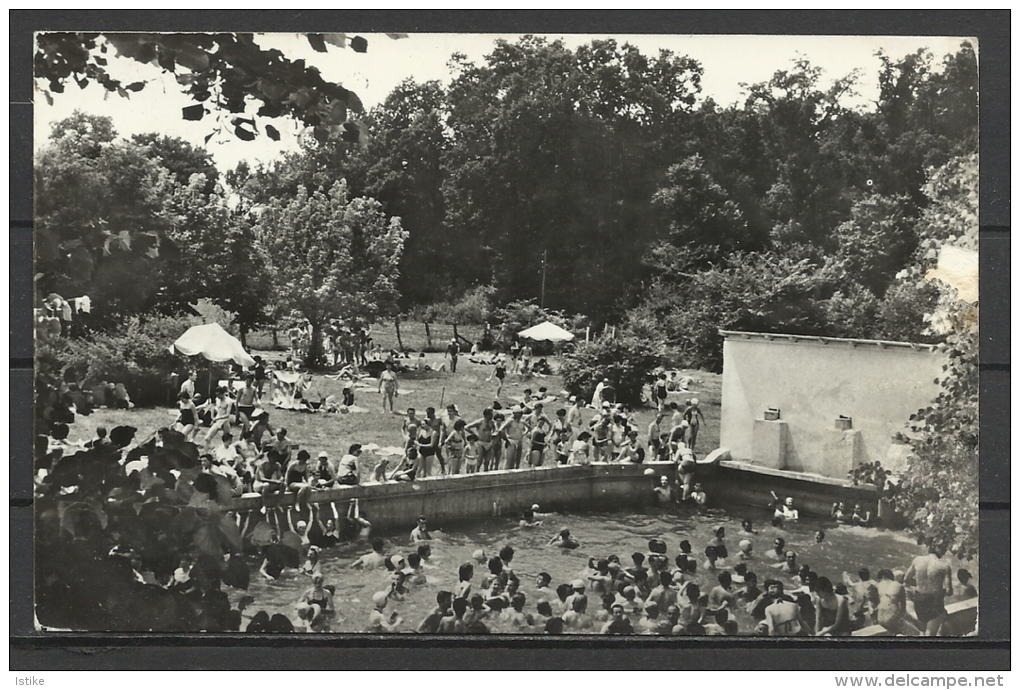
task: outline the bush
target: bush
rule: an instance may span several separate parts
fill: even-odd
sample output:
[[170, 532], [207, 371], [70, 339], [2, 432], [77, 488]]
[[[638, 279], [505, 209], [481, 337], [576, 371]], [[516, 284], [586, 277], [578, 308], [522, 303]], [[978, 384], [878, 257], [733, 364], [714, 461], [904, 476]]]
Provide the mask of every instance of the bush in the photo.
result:
[[561, 368], [565, 387], [573, 394], [590, 399], [598, 382], [607, 377], [616, 389], [618, 401], [634, 405], [640, 404], [643, 386], [649, 381], [650, 372], [662, 364], [663, 354], [661, 346], [630, 334], [626, 333], [617, 338], [603, 338], [587, 343], [580, 343], [564, 356]]
[[186, 330], [197, 322], [193, 317], [172, 317], [147, 315], [130, 317], [121, 328], [106, 332], [96, 333], [88, 337], [65, 340], [65, 350], [59, 355], [72, 373], [72, 378], [89, 387], [103, 381], [125, 384], [133, 402], [140, 406], [166, 404], [169, 374], [182, 368], [182, 358], [168, 351], [169, 346]]

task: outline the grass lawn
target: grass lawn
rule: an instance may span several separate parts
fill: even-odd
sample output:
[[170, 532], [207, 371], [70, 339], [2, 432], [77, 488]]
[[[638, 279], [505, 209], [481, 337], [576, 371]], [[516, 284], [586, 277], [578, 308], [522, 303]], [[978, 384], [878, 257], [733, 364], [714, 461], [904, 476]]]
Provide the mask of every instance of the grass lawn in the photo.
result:
[[[337, 414], [297, 412], [269, 407], [271, 425], [276, 429], [287, 427], [289, 438], [314, 456], [323, 449], [333, 458], [339, 458], [352, 443], [375, 443], [381, 446], [400, 445], [401, 416], [382, 412], [382, 398], [376, 391], [377, 379], [364, 379], [372, 389], [356, 389], [356, 404], [370, 411], [359, 414]], [[491, 373], [492, 367], [473, 364], [461, 356], [457, 373], [425, 371], [399, 374], [401, 392], [397, 400], [398, 412], [413, 406], [423, 417], [425, 408], [432, 406], [441, 412], [444, 405], [454, 402], [467, 422], [479, 418], [483, 409], [492, 404], [495, 385], [485, 380]], [[138, 429], [137, 440], [145, 440], [155, 429], [168, 426], [176, 416], [176, 409], [158, 407], [127, 410], [98, 409], [89, 416], [80, 416], [71, 428], [70, 440], [93, 438], [96, 427], [132, 426]], [[671, 393], [667, 402], [675, 400], [679, 403], [690, 397], [698, 397], [706, 420], [698, 439], [699, 455], [704, 455], [719, 445], [721, 375], [698, 371], [683, 371], [695, 378], [690, 391], [682, 394]], [[500, 400], [506, 408], [526, 388], [547, 387], [551, 394], [558, 394], [563, 390], [560, 376], [523, 379], [519, 376], [509, 375]], [[340, 395], [343, 386], [338, 382], [316, 375], [316, 383], [323, 395]], [[648, 426], [654, 415], [653, 408], [640, 408], [636, 414], [643, 441]], [[379, 459], [372, 453], [362, 455], [362, 480], [367, 481]], [[283, 359], [282, 352], [254, 351], [269, 360]], [[440, 354], [429, 354], [426, 361], [436, 365], [444, 360]], [[551, 417], [560, 405], [554, 404], [546, 408]], [[591, 411], [585, 410], [584, 420], [590, 419]], [[565, 406], [565, 397], [561, 395], [561, 404]]]

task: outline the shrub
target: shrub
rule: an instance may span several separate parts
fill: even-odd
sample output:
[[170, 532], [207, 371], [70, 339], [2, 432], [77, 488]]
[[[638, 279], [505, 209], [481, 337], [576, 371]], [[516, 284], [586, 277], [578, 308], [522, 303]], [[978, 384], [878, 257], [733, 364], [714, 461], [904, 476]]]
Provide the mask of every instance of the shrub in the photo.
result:
[[587, 343], [580, 343], [564, 356], [561, 368], [565, 386], [573, 394], [590, 398], [598, 382], [607, 377], [616, 389], [618, 401], [634, 405], [640, 404], [643, 386], [648, 382], [651, 371], [661, 365], [663, 357], [662, 347], [628, 333], [615, 338], [603, 338]]
[[182, 369], [182, 359], [168, 350], [169, 346], [188, 328], [196, 323], [195, 318], [147, 315], [129, 317], [121, 328], [93, 334], [87, 338], [76, 338], [65, 341], [65, 349], [60, 355], [68, 369], [72, 371], [72, 378], [88, 387], [102, 381], [125, 383], [135, 405], [166, 404], [169, 373]]

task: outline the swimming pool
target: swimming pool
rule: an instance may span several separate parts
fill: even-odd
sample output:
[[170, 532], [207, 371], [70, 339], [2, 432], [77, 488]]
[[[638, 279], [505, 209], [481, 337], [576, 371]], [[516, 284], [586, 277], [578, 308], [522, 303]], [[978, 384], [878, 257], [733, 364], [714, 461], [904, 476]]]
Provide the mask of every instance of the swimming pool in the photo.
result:
[[[905, 532], [837, 525], [829, 521], [809, 518], [787, 523], [782, 530], [771, 526], [764, 510], [712, 509], [703, 512], [650, 508], [639, 511], [551, 515], [538, 528], [519, 529], [516, 518], [495, 518], [471, 524], [429, 525], [434, 530], [444, 530], [432, 542], [432, 556], [425, 566], [427, 584], [411, 587], [403, 602], [390, 602], [387, 610], [397, 610], [403, 619], [400, 631], [413, 632], [435, 606], [437, 592], [455, 588], [459, 564], [472, 561], [472, 553], [481, 547], [491, 558], [507, 543], [516, 550], [512, 565], [527, 599], [524, 612], [535, 612], [535, 576], [544, 570], [552, 576], [552, 587], [582, 577], [589, 557], [603, 558], [616, 553], [625, 567], [630, 567], [632, 552], [648, 553], [648, 541], [656, 537], [665, 541], [671, 562], [680, 551], [679, 544], [684, 538], [690, 541], [699, 564], [696, 578], [704, 594], [717, 584], [716, 573], [704, 571], [704, 549], [717, 527], [725, 526], [730, 567], [736, 562], [737, 543], [746, 537], [753, 543], [753, 558], [747, 566], [759, 576], [759, 583], [779, 573], [768, 565], [780, 559], [766, 556], [776, 537], [784, 537], [788, 548], [798, 552], [798, 561], [839, 584], [844, 570], [855, 578], [859, 568], [867, 567], [875, 574], [880, 568], [907, 569], [913, 557], [924, 551]], [[367, 570], [349, 568], [353, 560], [371, 550], [367, 539], [324, 550], [320, 561], [325, 583], [336, 586], [334, 601], [338, 613], [331, 626], [334, 632], [365, 632], [375, 592], [389, 588], [389, 574], [385, 569]], [[258, 573], [259, 562], [252, 558], [252, 582], [248, 593], [256, 600], [245, 612], [246, 617], [260, 610], [294, 617], [294, 604], [310, 583], [310, 577], [288, 569], [278, 581], [268, 581]], [[410, 523], [405, 533], [387, 536], [385, 553], [406, 556], [417, 549], [410, 539]], [[574, 552], [547, 546], [548, 538], [563, 528], [568, 528], [581, 544]], [[510, 629], [494, 617], [491, 632], [541, 633], [531, 629]], [[742, 611], [736, 616], [742, 633], [752, 628], [751, 618]], [[741, 518], [752, 518], [756, 534], [742, 534]], [[476, 563], [473, 581], [476, 589], [488, 568]], [[589, 615], [601, 608], [598, 596], [589, 596]], [[824, 529], [825, 540], [816, 544], [815, 532]], [[230, 592], [234, 603], [244, 592]], [[976, 563], [967, 565], [976, 576]]]

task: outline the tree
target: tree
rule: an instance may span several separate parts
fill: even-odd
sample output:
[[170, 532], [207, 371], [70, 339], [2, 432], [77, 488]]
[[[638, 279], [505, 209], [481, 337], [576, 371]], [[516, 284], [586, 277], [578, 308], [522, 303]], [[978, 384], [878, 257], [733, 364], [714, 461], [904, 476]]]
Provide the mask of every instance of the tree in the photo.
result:
[[642, 337], [636, 337], [628, 332], [616, 337], [605, 337], [576, 345], [564, 355], [561, 368], [565, 386], [571, 393], [589, 399], [597, 384], [607, 377], [616, 389], [616, 400], [632, 405], [640, 405], [643, 386], [649, 382], [652, 370], [661, 365], [663, 360], [663, 352], [660, 346]]
[[464, 267], [495, 287], [499, 303], [538, 298], [545, 275], [545, 306], [607, 318], [616, 313], [627, 287], [646, 272], [640, 260], [649, 244], [662, 234], [663, 225], [648, 203], [669, 163], [668, 155], [675, 132], [681, 131], [700, 86], [700, 68], [694, 61], [664, 52], [655, 57], [642, 56], [634, 47], [601, 40], [572, 52], [560, 42], [527, 36], [512, 44], [501, 40], [480, 67], [454, 56], [455, 77], [447, 93], [451, 142], [444, 157], [446, 221], [454, 235], [478, 246], [477, 258]]
[[881, 298], [897, 273], [907, 265], [917, 247], [917, 237], [914, 225], [914, 219], [910, 217], [907, 197], [890, 198], [877, 195], [873, 195], [856, 202], [850, 212], [850, 218], [839, 225], [835, 231], [838, 242], [834, 263], [846, 272], [848, 278]]
[[268, 256], [247, 217], [232, 209], [224, 192], [218, 187], [211, 193], [205, 193], [208, 185], [204, 174], [195, 173], [183, 187], [178, 184], [160, 212], [167, 225], [166, 234], [179, 249], [179, 253], [162, 264], [163, 285], [161, 306], [169, 309], [182, 304], [190, 305], [204, 298], [233, 315], [233, 322], [238, 326], [241, 342], [245, 345], [247, 333], [267, 321], [267, 311], [273, 290]]
[[54, 125], [50, 143], [37, 154], [35, 168], [35, 224], [37, 291], [40, 295], [55, 293], [71, 297], [89, 295], [95, 305], [92, 322], [98, 324], [121, 315], [147, 310], [155, 303], [160, 284], [156, 279], [160, 259], [176, 248], [164, 238], [165, 225], [160, 212], [174, 185], [169, 172], [149, 157], [146, 148], [117, 139], [110, 120], [77, 112], [71, 117]]
[[171, 137], [154, 133], [133, 135], [132, 141], [146, 148], [149, 156], [164, 168], [171, 172], [178, 184], [183, 186], [188, 184], [192, 175], [199, 174], [203, 175], [206, 182], [203, 192], [210, 195], [214, 190], [219, 178], [219, 173], [209, 153], [178, 137]]
[[669, 223], [669, 238], [651, 250], [648, 261], [668, 276], [696, 265], [706, 263], [741, 249], [760, 249], [749, 236], [739, 208], [705, 169], [704, 160], [697, 154], [669, 167], [666, 176], [668, 185], [655, 193], [651, 202], [659, 206]]
[[663, 339], [672, 349], [679, 366], [703, 368], [718, 372], [722, 370], [722, 340], [718, 334], [718, 329], [815, 335], [825, 334], [826, 328], [826, 302], [837, 290], [835, 276], [806, 259], [796, 260], [788, 256], [772, 253], [731, 254], [723, 265], [696, 273], [680, 284], [661, 279], [653, 283], [644, 302], [628, 313], [628, 327], [630, 331], [657, 342]]
[[377, 201], [365, 198], [349, 199], [345, 182], [341, 180], [327, 191], [319, 190], [309, 195], [302, 187], [293, 199], [275, 201], [264, 208], [256, 224], [255, 232], [270, 258], [275, 289], [280, 301], [312, 325], [312, 340], [308, 356], [308, 364], [317, 364], [322, 357], [322, 330], [333, 318], [371, 323], [382, 316], [395, 314], [397, 301], [396, 285], [398, 265], [406, 233], [397, 218], [387, 219]]

